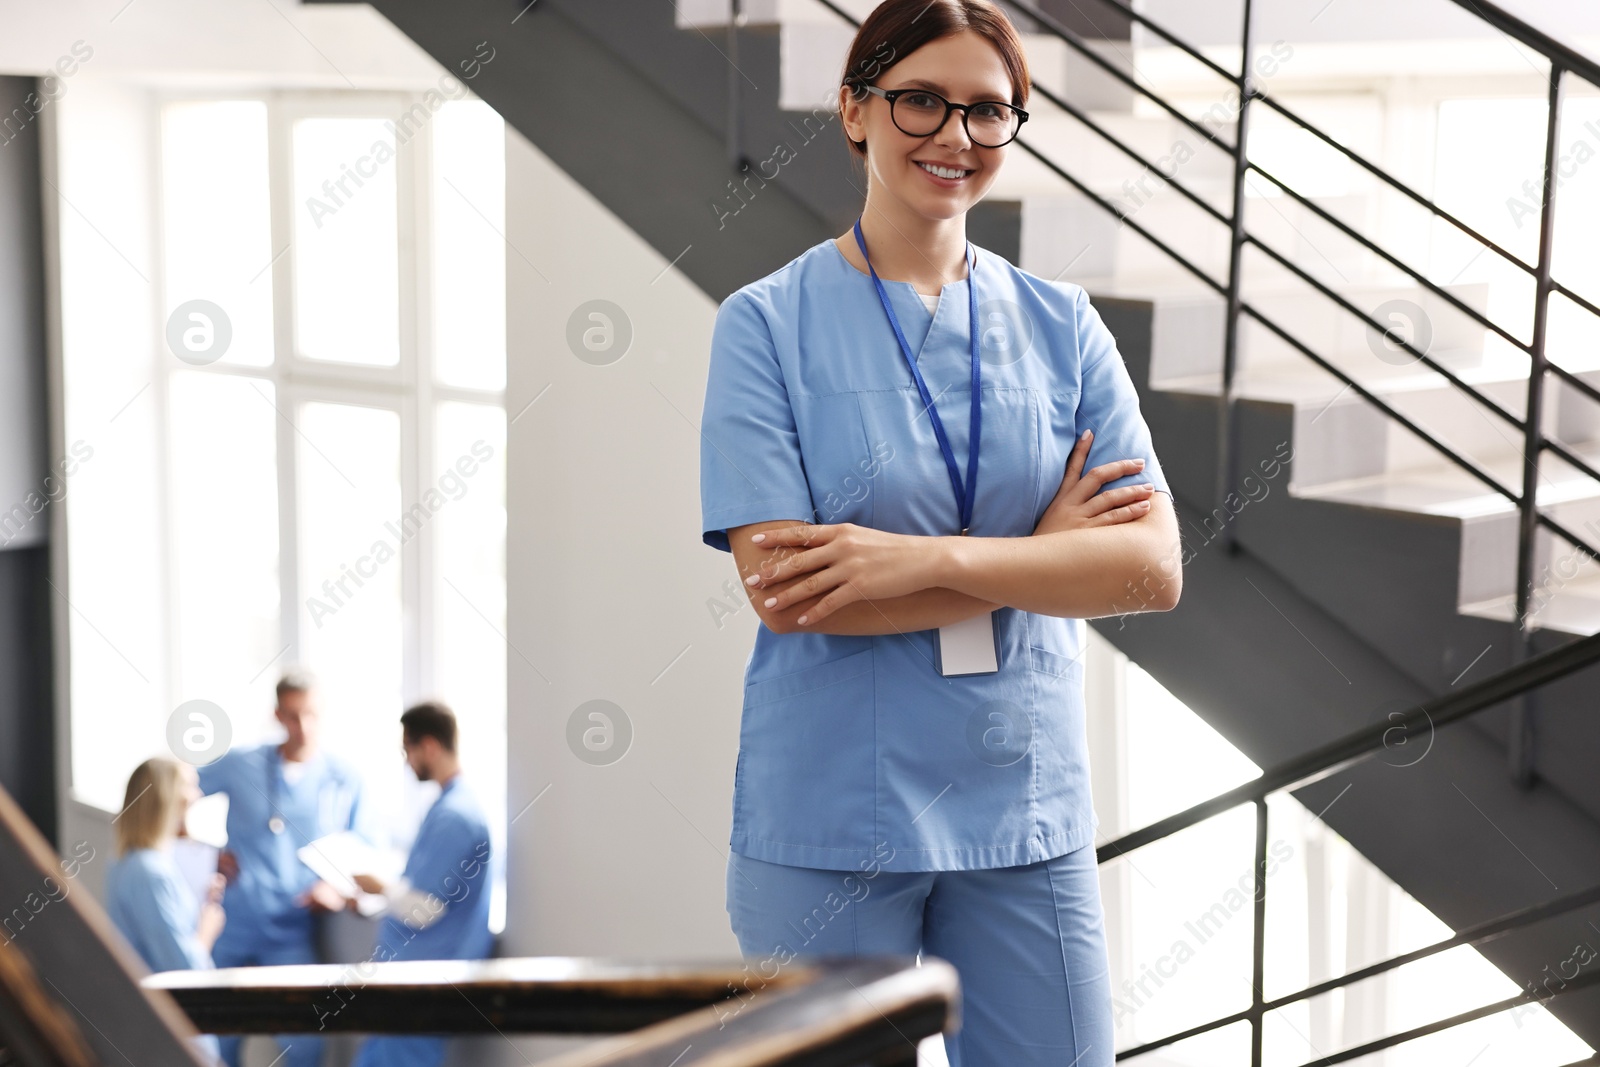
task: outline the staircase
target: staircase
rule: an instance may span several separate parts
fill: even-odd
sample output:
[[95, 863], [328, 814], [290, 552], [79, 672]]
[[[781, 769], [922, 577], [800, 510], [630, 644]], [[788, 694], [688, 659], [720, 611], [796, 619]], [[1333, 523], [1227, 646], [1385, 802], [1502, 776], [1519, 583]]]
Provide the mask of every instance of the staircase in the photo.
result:
[[[1219, 496], [1219, 411], [1227, 301], [1135, 231], [1143, 228], [1219, 280], [1227, 273], [1232, 160], [1182, 119], [1140, 101], [1115, 72], [1132, 68], [1128, 21], [1114, 13], [1090, 19], [1068, 0], [1038, 2], [1042, 15], [1082, 36], [1101, 62], [1088, 62], [1041, 25], [1020, 17], [1037, 81], [1071, 109], [1034, 97], [1024, 138], [1038, 154], [1015, 150], [989, 198], [969, 215], [969, 237], [1037, 274], [1083, 283], [1118, 340], [1175, 497], [1188, 551], [1183, 602], [1170, 613], [1095, 620], [1093, 625], [1260, 766], [1270, 765], [1516, 662], [1517, 508], [1274, 333], [1243, 317], [1233, 379], [1234, 479]], [[745, 0], [737, 34], [728, 32], [728, 0], [375, 1], [373, 5], [450, 70], [487, 38], [500, 54], [469, 86], [716, 300], [851, 224], [865, 191], [831, 112], [840, 56], [870, 1]], [[1425, 757], [1369, 761], [1296, 792], [1298, 799], [1455, 930], [1600, 882], [1600, 691], [1590, 671], [1546, 687], [1531, 698], [1534, 782], [1522, 787], [1508, 771], [1513, 715], [1500, 708], [1430, 738]], [[1250, 249], [1241, 298], [1459, 455], [1517, 492], [1521, 484], [1523, 432], [1341, 311], [1311, 283], [1320, 282], [1380, 322], [1395, 308], [1414, 338], [1425, 321], [1435, 361], [1519, 420], [1527, 404], [1529, 360], [1471, 317], [1490, 306], [1485, 284], [1447, 284], [1444, 298], [1343, 239], [1332, 220], [1362, 220], [1367, 204], [1346, 194], [1299, 205], [1282, 196], [1247, 200], [1247, 227], [1282, 259]], [[1534, 544], [1533, 653], [1600, 630], [1600, 569], [1589, 555], [1540, 528]], [[1522, 987], [1568, 956], [1596, 908], [1501, 936], [1479, 950]], [[1543, 393], [1543, 431], [1591, 467], [1600, 467], [1600, 403], [1552, 374]], [[1561, 525], [1600, 546], [1600, 483], [1546, 455], [1537, 502]], [[1600, 1048], [1600, 993], [1592, 990], [1553, 1000], [1549, 1009], [1590, 1044]], [[1084, 117], [1152, 160], [1193, 148], [1179, 169], [1190, 200], [1088, 129]], [[1590, 386], [1600, 386], [1600, 353], [1550, 349], [1551, 358]], [[1124, 225], [1085, 193], [1133, 207]], [[1231, 117], [1205, 127], [1224, 144], [1237, 132]], [[1223, 509], [1235, 513], [1232, 545], [1218, 535]], [[773, 168], [780, 142], [794, 157]]]

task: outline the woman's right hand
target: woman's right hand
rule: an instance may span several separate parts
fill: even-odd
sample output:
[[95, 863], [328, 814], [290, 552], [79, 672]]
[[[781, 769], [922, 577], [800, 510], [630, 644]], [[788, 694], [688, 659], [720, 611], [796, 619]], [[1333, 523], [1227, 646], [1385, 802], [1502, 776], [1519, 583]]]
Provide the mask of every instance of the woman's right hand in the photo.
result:
[[210, 952], [225, 926], [226, 918], [224, 910], [219, 903], [208, 901], [201, 906], [195, 933], [196, 940], [204, 947], [206, 951]]
[[1148, 513], [1154, 489], [1149, 483], [1118, 488], [1101, 493], [1100, 489], [1106, 482], [1137, 473], [1143, 469], [1144, 459], [1120, 460], [1098, 466], [1079, 476], [1091, 445], [1092, 431], [1087, 431], [1078, 440], [1069, 457], [1064, 477], [1058, 490], [1033, 532], [1039, 534], [1118, 524], [1134, 520]]

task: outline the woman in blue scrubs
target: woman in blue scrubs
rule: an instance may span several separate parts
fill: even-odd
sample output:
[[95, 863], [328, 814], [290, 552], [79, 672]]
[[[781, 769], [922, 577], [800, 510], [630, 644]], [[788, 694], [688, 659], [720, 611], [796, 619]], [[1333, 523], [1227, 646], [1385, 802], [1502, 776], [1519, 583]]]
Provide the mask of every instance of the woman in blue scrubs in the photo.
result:
[[[153, 758], [136, 767], [127, 784], [124, 807], [114, 822], [119, 857], [107, 871], [107, 910], [111, 920], [151, 971], [213, 969], [211, 949], [225, 924], [219, 901], [222, 892], [221, 875], [216, 876], [209, 896], [199, 900], [172, 858], [172, 842], [181, 829], [190, 803], [201, 796], [194, 767], [171, 759]], [[210, 1063], [218, 1061], [218, 1040], [203, 1034], [196, 1042]]]
[[951, 1067], [1109, 1065], [1114, 1061], [1111, 996], [1096, 864], [1083, 700], [1084, 618], [1174, 607], [1182, 587], [1177, 522], [1135, 391], [1113, 338], [1079, 286], [1039, 278], [965, 239], [966, 214], [992, 184], [1023, 121], [1030, 79], [1011, 23], [987, 0], [886, 0], [865, 20], [851, 48], [840, 93], [841, 125], [869, 180], [857, 224], [728, 297], [717, 310], [702, 428], [702, 523], [704, 543], [732, 553], [762, 621], [746, 669], [726, 897], [735, 936], [766, 979], [796, 956], [923, 953], [950, 961], [962, 979], [961, 1029], [944, 1042]]

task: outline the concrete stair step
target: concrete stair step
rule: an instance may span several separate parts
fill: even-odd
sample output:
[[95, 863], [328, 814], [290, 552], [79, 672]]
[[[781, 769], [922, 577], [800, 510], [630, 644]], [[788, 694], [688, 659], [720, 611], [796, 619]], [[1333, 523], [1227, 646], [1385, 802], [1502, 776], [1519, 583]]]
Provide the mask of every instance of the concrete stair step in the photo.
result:
[[[1445, 459], [1431, 463], [1393, 469], [1374, 474], [1304, 487], [1295, 485], [1295, 493], [1306, 497], [1465, 519], [1515, 513], [1515, 505], [1468, 473]], [[1541, 481], [1536, 497], [1540, 506], [1558, 510], [1554, 517], [1563, 522], [1560, 510], [1566, 509], [1567, 518], [1585, 522], [1584, 506], [1600, 498], [1600, 485], [1556, 457], [1547, 455], [1541, 465]], [[1520, 486], [1523, 463], [1520, 453], [1487, 459], [1480, 465], [1501, 483], [1513, 488]], [[1600, 440], [1569, 447], [1572, 452], [1592, 465], [1600, 464]]]
[[[780, 100], [782, 107], [808, 111], [820, 102], [833, 100], [842, 75], [842, 63], [856, 31], [818, 4], [806, 6], [823, 17], [785, 19], [774, 26], [780, 37], [782, 54]], [[1051, 34], [1020, 34], [1034, 83], [1088, 111], [1127, 113], [1133, 108], [1134, 90]], [[1101, 58], [1125, 73], [1132, 73], [1131, 51], [1125, 42], [1098, 41], [1089, 45]], [[1038, 108], [1049, 106], [1042, 96], [1034, 95], [1028, 106], [1031, 128]]]
[[[1245, 276], [1246, 302], [1352, 377], [1387, 376], [1388, 368], [1414, 365], [1414, 357], [1389, 344], [1356, 316], [1282, 272], [1262, 271]], [[1226, 306], [1223, 298], [1195, 281], [1174, 280], [1170, 283], [1141, 280], [1113, 279], [1109, 285], [1095, 285], [1090, 292], [1156, 302], [1151, 377], [1160, 382], [1221, 372]], [[1483, 359], [1485, 331], [1425, 288], [1394, 279], [1357, 282], [1337, 289], [1346, 300], [1420, 344], [1453, 360], [1452, 370], [1478, 365]], [[1242, 326], [1237, 373], [1277, 373], [1271, 369], [1317, 365], [1246, 314]], [[1487, 286], [1474, 284], [1446, 287], [1468, 306], [1481, 308], [1487, 298]]]
[[[1236, 396], [1291, 404], [1295, 407], [1297, 454], [1296, 485], [1304, 489], [1394, 471], [1436, 467], [1449, 461], [1335, 376], [1306, 361], [1302, 364], [1245, 369], [1236, 379]], [[1352, 375], [1365, 388], [1458, 453], [1479, 464], [1497, 463], [1514, 467], [1523, 447], [1521, 431], [1430, 369], [1377, 363]], [[1472, 362], [1476, 353], [1435, 353], [1438, 358], [1507, 413], [1519, 418], [1526, 402], [1526, 360]], [[1221, 391], [1218, 374], [1154, 381], [1154, 388], [1214, 397]], [[1560, 408], [1546, 399], [1546, 431], [1560, 441], [1573, 436], [1563, 432]], [[1547, 397], [1559, 393], [1557, 383], [1547, 383]]]
[[[785, 109], [808, 110], [834, 97], [841, 73], [840, 65], [856, 30], [824, 6], [805, 0], [745, 0], [741, 5], [741, 27], [750, 32], [775, 32], [781, 36], [782, 64], [780, 99]], [[1132, 109], [1135, 91], [1052, 34], [1024, 31], [1020, 33], [1033, 81], [1081, 106], [1094, 110], [1126, 112]], [[679, 28], [712, 32], [725, 29], [731, 18], [731, 4], [726, 0], [679, 0], [674, 4]], [[1122, 72], [1133, 75], [1133, 48], [1128, 41], [1089, 41], [1089, 47]], [[877, 0], [839, 0], [837, 5], [860, 22], [877, 6]]]
[[[1558, 562], [1530, 600], [1530, 616], [1537, 627], [1585, 637], [1600, 632], [1600, 567], [1586, 559], [1565, 566]], [[1510, 593], [1501, 596], [1460, 605], [1461, 614], [1503, 622], [1512, 622], [1515, 618], [1515, 597]], [[1561, 575], [1577, 571], [1577, 577], [1564, 580]]]
[[[1498, 617], [1484, 612], [1503, 609], [1515, 589], [1519, 516], [1514, 504], [1451, 463], [1391, 470], [1375, 475], [1303, 489], [1293, 485], [1290, 492], [1298, 498], [1354, 506], [1368, 513], [1383, 512], [1447, 518], [1461, 525], [1457, 593], [1460, 611], [1475, 605], [1479, 617]], [[1594, 587], [1571, 582], [1572, 574], [1592, 572], [1586, 554], [1542, 527], [1535, 535], [1533, 566], [1537, 586], [1549, 601], [1550, 617], [1568, 623], [1586, 618]], [[1600, 484], [1553, 457], [1540, 470], [1544, 477], [1536, 495], [1539, 503], [1552, 518], [1596, 548], [1600, 548]], [[1523, 465], [1518, 455], [1482, 464], [1503, 484], [1518, 487]], [[1600, 440], [1572, 449], [1592, 464], [1600, 462]]]

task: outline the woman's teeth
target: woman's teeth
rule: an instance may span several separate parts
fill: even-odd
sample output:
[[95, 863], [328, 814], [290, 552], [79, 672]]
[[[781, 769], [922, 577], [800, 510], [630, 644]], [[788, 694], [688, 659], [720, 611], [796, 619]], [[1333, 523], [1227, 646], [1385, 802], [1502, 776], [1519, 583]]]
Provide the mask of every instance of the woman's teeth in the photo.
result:
[[936, 176], [949, 180], [959, 180], [971, 172], [967, 170], [957, 169], [928, 164], [919, 162], [919, 166]]

